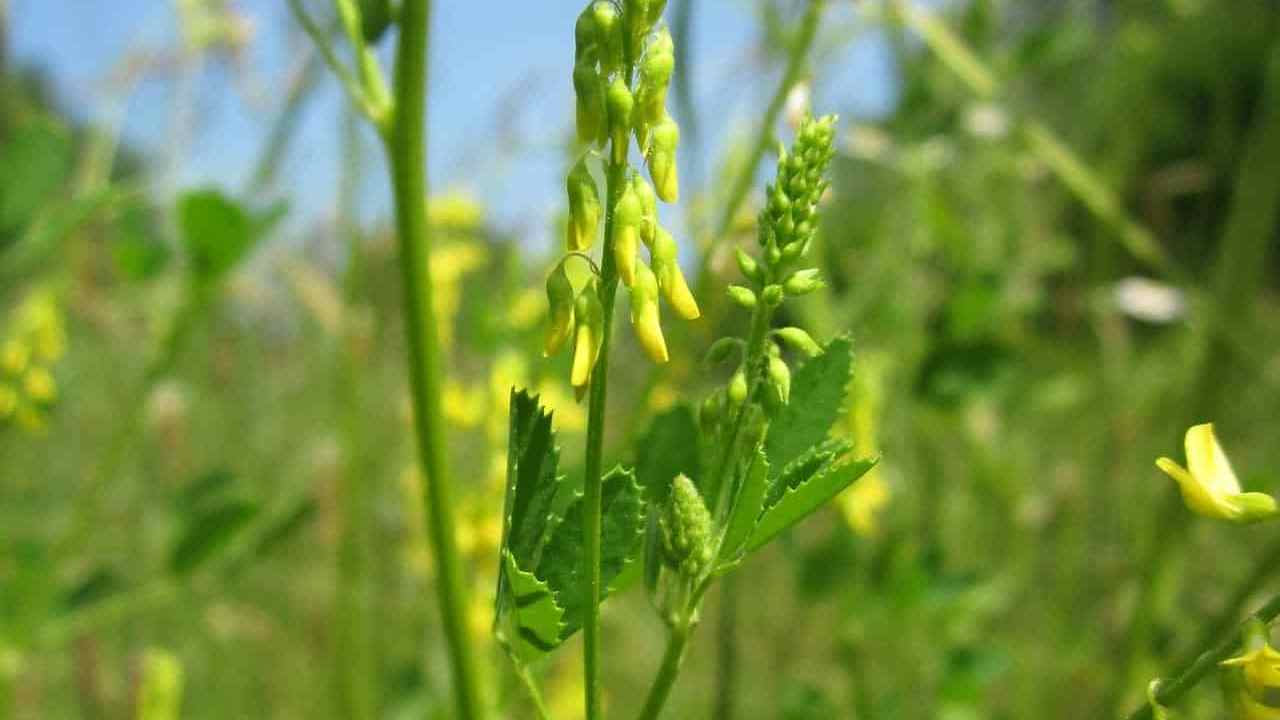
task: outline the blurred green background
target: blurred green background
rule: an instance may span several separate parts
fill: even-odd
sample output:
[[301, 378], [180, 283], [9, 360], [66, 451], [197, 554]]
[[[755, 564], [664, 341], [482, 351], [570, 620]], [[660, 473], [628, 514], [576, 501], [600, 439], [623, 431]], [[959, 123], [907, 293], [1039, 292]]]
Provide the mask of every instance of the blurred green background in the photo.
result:
[[[882, 463], [826, 512], [744, 567], [734, 660], [739, 718], [1116, 718], [1140, 702], [1147, 682], [1238, 621], [1280, 578], [1280, 538], [1274, 526], [1230, 527], [1191, 516], [1153, 458], [1179, 457], [1186, 426], [1212, 420], [1246, 488], [1274, 492], [1280, 479], [1280, 222], [1280, 11], [1272, 0], [976, 0], [941, 3], [827, 2], [818, 38], [770, 131], [784, 138], [804, 107], [843, 115], [817, 255], [830, 287], [791, 306], [789, 320], [823, 339], [850, 332], [857, 352], [853, 399], [841, 430]], [[79, 3], [0, 0], [0, 717], [133, 719], [143, 690], [180, 667], [184, 718], [449, 717], [447, 676], [413, 464], [397, 271], [382, 160], [276, 2]], [[446, 396], [477, 639], [488, 642], [502, 496], [508, 387], [535, 387], [555, 409], [570, 475], [579, 461], [585, 409], [572, 401], [565, 358], [542, 359], [543, 276], [557, 249], [571, 142], [570, 33], [578, 2], [524, 3], [506, 23], [439, 2], [430, 107], [433, 193], [427, 200], [450, 381]], [[712, 241], [734, 177], [766, 177], [743, 167], [780, 81], [805, 3], [786, 0], [669, 0], [679, 57], [672, 101], [683, 128], [684, 197], [672, 217], [705, 318], [668, 329], [673, 362], [659, 370], [620, 332], [606, 453], [626, 460], [655, 412], [702, 397], [718, 380], [699, 361], [709, 342], [743, 322], [719, 298], [736, 273], [727, 248], [751, 240], [762, 180], [729, 224], [727, 243]], [[623, 716], [646, 686], [661, 653], [659, 621], [634, 590], [610, 601], [604, 614], [606, 706]], [[715, 592], [667, 717], [710, 718], [718, 682]], [[557, 718], [581, 717], [576, 640], [544, 672]], [[128, 39], [129, 22], [99, 16], [165, 17], [145, 39], [79, 49], [61, 24], [79, 18]], [[487, 643], [484, 670], [504, 718], [533, 717], [501, 654]], [[1208, 682], [1181, 705], [1181, 718], [1223, 718], [1220, 696]]]

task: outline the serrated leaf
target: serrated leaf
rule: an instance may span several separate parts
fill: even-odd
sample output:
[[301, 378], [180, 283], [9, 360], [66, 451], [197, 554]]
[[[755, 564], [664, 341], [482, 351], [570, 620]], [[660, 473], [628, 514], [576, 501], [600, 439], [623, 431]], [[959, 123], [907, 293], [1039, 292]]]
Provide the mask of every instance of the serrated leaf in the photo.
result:
[[852, 367], [852, 346], [849, 338], [839, 337], [829, 342], [822, 354], [808, 360], [793, 373], [789, 400], [772, 420], [765, 441], [765, 449], [771, 468], [780, 471], [811, 448], [825, 440], [841, 411]]
[[540, 551], [545, 540], [549, 517], [560, 482], [557, 473], [559, 450], [555, 445], [555, 435], [552, 429], [552, 415], [540, 406], [537, 397], [513, 389], [511, 395], [507, 471], [507, 496], [503, 546], [509, 550], [520, 567], [537, 567]]
[[764, 507], [770, 507], [777, 503], [785, 492], [798, 486], [811, 478], [822, 469], [842, 457], [851, 450], [851, 445], [847, 440], [836, 438], [829, 438], [812, 447], [793, 460], [781, 470], [769, 485]]
[[807, 481], [785, 492], [780, 499], [763, 513], [747, 544], [748, 552], [757, 549], [770, 541], [780, 533], [802, 520], [832, 499], [874, 466], [876, 460], [860, 460], [827, 466]]
[[[627, 565], [634, 560], [638, 552], [645, 521], [645, 508], [641, 490], [632, 471], [616, 467], [602, 480], [601, 600], [608, 596], [615, 581]], [[545, 548], [536, 574], [555, 592], [558, 603], [564, 610], [562, 640], [581, 627], [585, 613], [584, 596], [583, 498], [579, 495], [569, 506], [563, 518], [553, 530]]]
[[536, 660], [556, 647], [561, 641], [563, 611], [555, 601], [555, 597], [548, 585], [529, 572], [522, 570], [510, 553], [503, 553], [504, 571], [508, 580], [505, 587], [508, 597], [501, 605], [504, 609], [503, 615], [498, 618], [498, 631], [500, 639], [515, 660], [526, 664]]
[[736, 491], [731, 513], [726, 523], [726, 529], [720, 547], [719, 558], [721, 562], [734, 560], [750, 536], [764, 508], [769, 468], [768, 462], [762, 451], [757, 449], [756, 453]]
[[258, 511], [258, 505], [244, 500], [230, 500], [196, 517], [194, 521], [189, 523], [181, 539], [175, 547], [170, 557], [170, 568], [175, 574], [184, 575], [193, 571], [229, 544], [244, 528]]
[[638, 445], [635, 471], [637, 479], [651, 505], [660, 506], [665, 503], [673, 478], [682, 472], [700, 488], [700, 465], [699, 434], [696, 420], [691, 409], [683, 405], [679, 405], [655, 418]]

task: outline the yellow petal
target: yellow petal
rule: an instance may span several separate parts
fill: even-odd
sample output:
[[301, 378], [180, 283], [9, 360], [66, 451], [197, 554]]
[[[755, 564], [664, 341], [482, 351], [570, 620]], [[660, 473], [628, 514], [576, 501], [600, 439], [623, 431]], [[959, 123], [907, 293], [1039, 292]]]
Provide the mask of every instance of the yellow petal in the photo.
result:
[[1206, 423], [1191, 427], [1187, 432], [1185, 438], [1185, 445], [1188, 469], [1192, 476], [1215, 493], [1241, 493], [1241, 488], [1239, 482], [1215, 435], [1212, 423]]

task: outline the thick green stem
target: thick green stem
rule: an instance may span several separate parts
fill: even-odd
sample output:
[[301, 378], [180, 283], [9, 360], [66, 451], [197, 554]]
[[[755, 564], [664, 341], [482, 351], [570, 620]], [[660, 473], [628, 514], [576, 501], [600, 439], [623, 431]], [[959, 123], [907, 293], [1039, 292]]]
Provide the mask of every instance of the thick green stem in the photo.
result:
[[691, 629], [688, 623], [672, 625], [661, 666], [653, 682], [638, 720], [656, 720], [660, 715], [680, 670]]
[[810, 0], [790, 48], [784, 73], [767, 107], [750, 152], [731, 185], [727, 201], [707, 245], [701, 254], [695, 287], [702, 290], [708, 285], [712, 259], [719, 245], [723, 243], [731, 225], [755, 181], [757, 168], [776, 137], [774, 131], [789, 94], [802, 78], [809, 53], [812, 47], [825, 5], [825, 0]]
[[730, 573], [721, 581], [719, 612], [717, 627], [717, 668], [713, 717], [717, 720], [731, 720], [735, 713], [736, 685], [738, 652], [737, 633], [738, 599], [736, 574]]
[[[1227, 637], [1214, 644], [1207, 644], [1194, 660], [1186, 666], [1170, 680], [1161, 682], [1154, 695], [1155, 702], [1166, 706], [1174, 703], [1206, 676], [1217, 668], [1220, 662], [1230, 657], [1240, 647], [1244, 630], [1250, 620], [1256, 619], [1265, 624], [1272, 622], [1280, 613], [1280, 594], [1273, 597]], [[1127, 720], [1152, 720], [1153, 710], [1149, 703], [1144, 705], [1127, 716]]]
[[446, 434], [441, 397], [442, 371], [430, 272], [430, 248], [424, 203], [427, 197], [425, 120], [427, 76], [427, 44], [430, 14], [430, 0], [403, 0], [400, 12], [400, 33], [395, 66], [393, 115], [383, 134], [394, 194], [415, 434], [424, 484], [424, 502], [437, 578], [436, 588], [450, 659], [458, 717], [467, 720], [485, 717], [473, 652], [464, 617], [468, 607], [456, 543], [452, 479], [448, 470]]
[[584, 561], [586, 616], [584, 622], [584, 678], [586, 717], [590, 720], [600, 717], [599, 666], [599, 608], [601, 593], [601, 535], [603, 446], [608, 370], [613, 320], [618, 278], [613, 250], [613, 232], [615, 208], [627, 181], [625, 163], [609, 162], [606, 175], [607, 210], [600, 273], [600, 288], [603, 317], [602, 345], [596, 364], [591, 374], [584, 482]]

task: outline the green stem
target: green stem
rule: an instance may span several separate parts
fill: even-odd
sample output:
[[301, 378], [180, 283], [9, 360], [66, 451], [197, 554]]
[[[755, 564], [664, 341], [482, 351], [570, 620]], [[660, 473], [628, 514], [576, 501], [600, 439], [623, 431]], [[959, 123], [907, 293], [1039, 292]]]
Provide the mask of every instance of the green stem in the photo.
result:
[[400, 12], [400, 34], [396, 54], [393, 111], [383, 133], [394, 195], [414, 423], [420, 466], [424, 481], [424, 510], [429, 522], [429, 536], [438, 577], [436, 589], [449, 652], [458, 717], [467, 720], [485, 717], [473, 650], [464, 619], [468, 608], [455, 536], [453, 488], [448, 468], [446, 433], [441, 400], [442, 370], [430, 271], [431, 256], [424, 204], [427, 196], [425, 123], [430, 0], [403, 0]]
[[809, 0], [805, 13], [790, 49], [784, 73], [768, 105], [748, 156], [730, 187], [728, 199], [706, 247], [701, 254], [695, 287], [703, 290], [710, 280], [711, 262], [717, 249], [725, 240], [731, 225], [755, 181], [757, 168], [775, 138], [774, 130], [791, 90], [799, 83], [805, 70], [807, 58], [812, 47], [825, 5], [825, 0]]
[[731, 572], [722, 579], [720, 587], [720, 601], [717, 628], [718, 646], [714, 712], [712, 716], [718, 720], [730, 720], [734, 715], [735, 707], [738, 648], [736, 627], [738, 612], [737, 575]]
[[586, 718], [592, 720], [600, 717], [599, 666], [599, 606], [601, 594], [601, 553], [603, 441], [610, 347], [618, 278], [613, 250], [613, 232], [615, 208], [625, 186], [627, 165], [610, 161], [606, 174], [607, 211], [600, 272], [603, 315], [602, 345], [590, 382], [589, 410], [585, 458], [584, 503], [584, 563], [586, 616], [584, 622], [584, 678]]
[[681, 666], [690, 634], [690, 625], [686, 622], [672, 626], [660, 668], [653, 682], [638, 720], [657, 720], [669, 696]]
[[[1252, 619], [1256, 619], [1265, 624], [1272, 622], [1280, 613], [1280, 595], [1276, 595], [1227, 636], [1215, 644], [1207, 643], [1194, 660], [1187, 665], [1170, 680], [1161, 682], [1154, 695], [1155, 701], [1164, 706], [1171, 705], [1185, 694], [1207, 675], [1217, 669], [1219, 663], [1228, 658], [1240, 647], [1244, 630]], [[1127, 720], [1151, 720], [1153, 716], [1151, 704], [1145, 704], [1127, 716]]]
[[1227, 633], [1248, 602], [1258, 591], [1261, 586], [1280, 572], [1280, 538], [1277, 538], [1261, 555], [1250, 574], [1240, 583], [1214, 619], [1203, 626], [1197, 641], [1188, 647], [1188, 651], [1174, 666], [1182, 666], [1190, 664], [1200, 652], [1202, 648], [1210, 646], [1214, 640]]
[[517, 661], [514, 665], [518, 677], [526, 689], [538, 715], [539, 720], [554, 720], [546, 705], [536, 680], [528, 666]]

